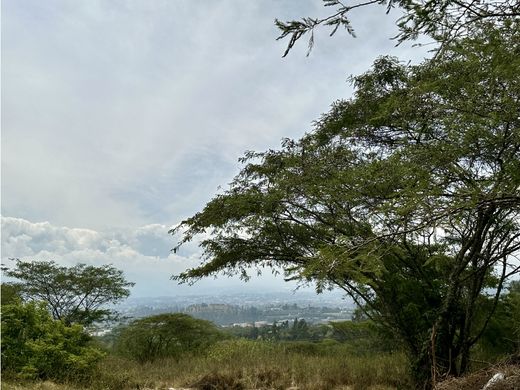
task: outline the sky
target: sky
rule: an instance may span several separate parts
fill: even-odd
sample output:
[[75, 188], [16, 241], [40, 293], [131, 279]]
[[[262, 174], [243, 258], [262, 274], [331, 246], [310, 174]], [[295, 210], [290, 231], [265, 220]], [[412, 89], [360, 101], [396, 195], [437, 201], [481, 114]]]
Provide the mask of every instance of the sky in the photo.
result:
[[136, 282], [132, 296], [145, 296], [292, 289], [296, 287], [269, 273], [246, 284], [235, 278], [208, 279], [191, 286], [179, 286], [170, 280], [170, 276], [200, 263], [201, 252], [195, 241], [175, 254], [169, 252], [179, 238], [168, 235], [169, 228], [202, 209], [240, 170], [239, 158], [248, 150], [278, 148], [283, 137], [297, 138], [312, 130], [312, 124], [335, 100], [349, 98], [353, 92], [347, 77], [365, 72], [379, 55], [396, 55], [404, 62], [420, 62], [428, 53], [426, 48], [412, 47], [411, 42], [395, 48], [397, 10], [386, 16], [384, 7], [357, 10], [351, 16], [357, 39], [341, 31], [331, 38], [326, 31], [317, 31], [313, 52], [307, 57], [306, 41], [300, 42], [286, 58], [281, 58], [287, 41], [278, 41], [274, 19], [288, 20], [308, 16], [322, 16], [331, 11], [318, 0], [202, 0], [198, 1], [182, 0], [2, 0], [1, 21], [1, 263], [12, 264], [8, 259], [53, 260], [61, 264], [111, 264], [124, 271], [127, 279]]

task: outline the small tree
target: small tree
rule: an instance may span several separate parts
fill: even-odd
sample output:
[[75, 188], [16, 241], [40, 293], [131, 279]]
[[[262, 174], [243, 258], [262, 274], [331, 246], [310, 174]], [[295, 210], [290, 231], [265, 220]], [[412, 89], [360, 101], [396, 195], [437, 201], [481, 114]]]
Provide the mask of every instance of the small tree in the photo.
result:
[[18, 279], [17, 285], [23, 298], [30, 301], [44, 301], [48, 306], [54, 319], [61, 320], [68, 325], [75, 323], [86, 325], [90, 325], [95, 322], [110, 320], [115, 313], [111, 310], [102, 308], [106, 304], [115, 303], [127, 297], [130, 292], [128, 288], [135, 284], [125, 280], [123, 272], [109, 265], [98, 267], [81, 264], [71, 267], [60, 266], [53, 261], [22, 261], [17, 258], [15, 268], [6, 270], [6, 275]]
[[215, 342], [223, 336], [211, 322], [194, 318], [185, 314], [176, 313], [174, 314], [163, 314], [144, 318], [133, 321], [129, 326], [121, 330], [120, 336], [116, 342], [116, 349], [121, 353], [140, 362], [152, 361], [159, 358], [178, 357], [184, 353], [196, 351]]

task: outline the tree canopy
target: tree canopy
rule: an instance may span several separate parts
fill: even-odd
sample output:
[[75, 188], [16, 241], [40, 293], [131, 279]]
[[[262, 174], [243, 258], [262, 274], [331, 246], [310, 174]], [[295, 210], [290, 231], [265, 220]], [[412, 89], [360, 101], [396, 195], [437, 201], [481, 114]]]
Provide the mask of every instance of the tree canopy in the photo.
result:
[[18, 279], [17, 288], [24, 299], [32, 301], [44, 301], [48, 306], [54, 319], [63, 321], [67, 324], [77, 323], [84, 325], [90, 325], [95, 322], [109, 320], [114, 312], [103, 307], [104, 305], [117, 302], [127, 297], [130, 293], [129, 288], [135, 284], [125, 280], [123, 272], [110, 265], [104, 265], [99, 267], [80, 264], [70, 267], [60, 266], [53, 261], [26, 261], [16, 260], [15, 268], [6, 270], [6, 275]]
[[211, 322], [194, 318], [185, 314], [176, 313], [172, 314], [161, 314], [135, 320], [126, 327], [122, 329], [115, 346], [121, 353], [141, 362], [145, 362], [167, 357], [177, 357], [186, 353], [192, 353], [215, 342], [223, 337], [217, 328]]
[[[202, 265], [176, 276], [179, 281], [190, 281], [219, 272], [247, 274], [249, 266], [282, 266], [287, 278], [317, 282], [318, 289], [339, 286], [404, 340], [420, 373], [459, 374], [467, 369], [470, 350], [481, 335], [494, 311], [504, 283], [520, 270], [517, 256], [520, 249], [520, 62], [519, 21], [510, 21], [504, 25], [486, 26], [470, 37], [448, 41], [441, 56], [417, 66], [404, 66], [396, 58], [380, 57], [369, 72], [352, 79], [357, 91], [352, 99], [335, 102], [329, 112], [316, 121], [314, 130], [298, 140], [285, 139], [281, 149], [247, 153], [242, 160], [245, 166], [226, 191], [218, 195], [200, 212], [182, 222], [172, 233], [182, 232], [180, 245], [203, 233], [211, 233], [201, 244], [205, 255]], [[490, 305], [478, 305], [482, 300], [491, 301]], [[418, 319], [412, 327], [407, 318]]]
[[355, 38], [355, 30], [351, 22], [350, 13], [357, 8], [365, 8], [375, 6], [385, 6], [388, 14], [393, 8], [398, 8], [403, 14], [397, 21], [399, 32], [395, 39], [400, 43], [407, 40], [415, 40], [421, 35], [433, 38], [435, 42], [441, 43], [441, 47], [446, 43], [463, 36], [469, 36], [480, 28], [483, 23], [490, 23], [503, 26], [520, 16], [520, 3], [515, 0], [478, 1], [470, 0], [428, 0], [424, 1], [402, 0], [363, 0], [346, 3], [340, 0], [322, 0], [325, 7], [331, 7], [334, 11], [329, 15], [323, 18], [305, 17], [300, 20], [285, 21], [275, 20], [275, 24], [281, 32], [279, 39], [290, 38], [283, 56], [287, 55], [299, 39], [308, 34], [309, 38], [308, 42], [309, 54], [314, 44], [314, 30], [321, 25], [330, 27], [330, 36], [334, 35], [341, 27]]

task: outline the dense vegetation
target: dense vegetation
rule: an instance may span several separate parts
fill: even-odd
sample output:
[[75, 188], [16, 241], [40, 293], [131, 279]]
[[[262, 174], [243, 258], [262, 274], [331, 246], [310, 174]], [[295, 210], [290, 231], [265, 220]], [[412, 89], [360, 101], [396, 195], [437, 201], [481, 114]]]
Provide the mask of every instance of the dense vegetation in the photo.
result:
[[3, 376], [31, 379], [71, 380], [77, 382], [87, 381], [96, 368], [96, 365], [104, 355], [102, 351], [90, 345], [90, 337], [85, 332], [81, 325], [66, 325], [62, 320], [53, 320], [45, 304], [25, 303], [18, 301], [2, 306], [1, 311], [1, 339], [2, 353], [1, 363]]

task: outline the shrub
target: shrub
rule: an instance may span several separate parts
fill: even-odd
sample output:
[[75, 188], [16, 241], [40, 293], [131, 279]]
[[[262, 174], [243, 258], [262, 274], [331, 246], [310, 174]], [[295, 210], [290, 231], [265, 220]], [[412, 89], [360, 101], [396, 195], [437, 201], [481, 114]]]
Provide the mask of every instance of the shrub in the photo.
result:
[[22, 378], [64, 380], [82, 380], [87, 378], [92, 372], [96, 364], [104, 355], [98, 350], [89, 346], [90, 336], [86, 334], [81, 325], [67, 326], [61, 321], [53, 320], [44, 304], [34, 302], [24, 304], [20, 302], [2, 306], [1, 333], [2, 357], [1, 364], [3, 372]]
[[144, 318], [133, 321], [129, 326], [121, 330], [120, 336], [116, 342], [116, 349], [123, 355], [141, 362], [153, 361], [159, 358], [174, 357], [178, 358], [184, 353], [197, 351], [212, 344], [223, 337], [220, 331], [210, 322], [193, 318], [185, 314], [175, 313], [173, 314], [163, 314]]

